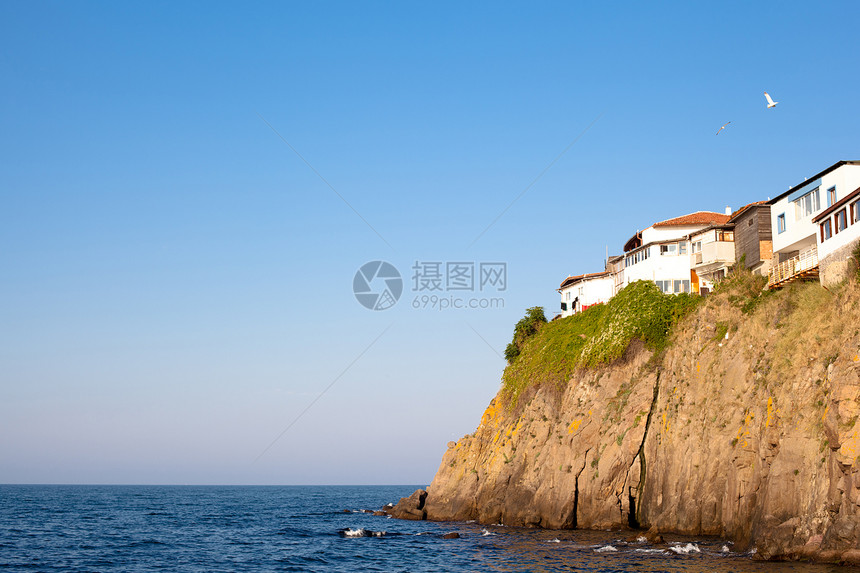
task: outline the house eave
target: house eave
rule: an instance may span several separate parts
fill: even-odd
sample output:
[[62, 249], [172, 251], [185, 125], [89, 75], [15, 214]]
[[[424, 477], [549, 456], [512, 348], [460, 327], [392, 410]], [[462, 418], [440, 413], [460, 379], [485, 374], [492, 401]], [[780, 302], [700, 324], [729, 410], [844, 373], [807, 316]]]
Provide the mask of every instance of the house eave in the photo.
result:
[[790, 188], [785, 192], [768, 201], [767, 204], [771, 206], [806, 185], [811, 181], [820, 178], [845, 165], [860, 165], [860, 161], [856, 160], [843, 160], [834, 164], [822, 171], [806, 179], [801, 183]]

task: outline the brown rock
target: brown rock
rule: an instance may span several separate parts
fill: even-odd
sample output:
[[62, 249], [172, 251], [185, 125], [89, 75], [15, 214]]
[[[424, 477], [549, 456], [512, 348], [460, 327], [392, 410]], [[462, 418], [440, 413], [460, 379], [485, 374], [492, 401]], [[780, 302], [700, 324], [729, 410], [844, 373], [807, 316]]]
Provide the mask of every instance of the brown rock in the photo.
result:
[[443, 535], [442, 534], [442, 539], [456, 539], [460, 538], [460, 536], [458, 532], [450, 532]]
[[[519, 526], [602, 529], [646, 525], [651, 543], [663, 542], [660, 532], [727, 537], [740, 552], [756, 546], [759, 556], [855, 561], [860, 541], [860, 337], [860, 285], [851, 283], [832, 294], [811, 283], [779, 291], [746, 315], [722, 293], [714, 293], [676, 329], [671, 346], [657, 359], [640, 344], [614, 365], [578, 371], [560, 392], [549, 384], [534, 391], [512, 412], [498, 396], [488, 406], [475, 433], [446, 450], [426, 499], [408, 497], [396, 505], [400, 516], [413, 519], [464, 520]], [[731, 343], [718, 347], [713, 338], [713, 324], [733, 324]]]
[[660, 544], [664, 543], [664, 538], [659, 532], [656, 527], [652, 527], [646, 532], [644, 536], [648, 542], [655, 544]]
[[402, 498], [389, 512], [394, 518], [413, 520], [421, 520], [426, 519], [427, 514], [424, 508], [427, 495], [427, 491], [420, 489], [414, 492], [411, 496]]

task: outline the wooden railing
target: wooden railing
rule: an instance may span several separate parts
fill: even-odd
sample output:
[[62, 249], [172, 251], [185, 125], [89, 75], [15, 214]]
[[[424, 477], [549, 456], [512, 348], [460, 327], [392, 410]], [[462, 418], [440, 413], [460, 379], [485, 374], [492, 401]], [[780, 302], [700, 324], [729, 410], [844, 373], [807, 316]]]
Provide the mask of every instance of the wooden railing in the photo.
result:
[[767, 289], [800, 277], [816, 274], [819, 266], [817, 250], [810, 250], [800, 255], [787, 260], [769, 269]]

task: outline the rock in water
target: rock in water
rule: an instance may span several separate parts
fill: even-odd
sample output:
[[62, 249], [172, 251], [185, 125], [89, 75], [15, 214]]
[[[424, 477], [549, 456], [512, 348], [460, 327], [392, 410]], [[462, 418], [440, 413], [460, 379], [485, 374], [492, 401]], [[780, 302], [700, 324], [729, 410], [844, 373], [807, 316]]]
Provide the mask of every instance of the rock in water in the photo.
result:
[[389, 512], [394, 518], [413, 520], [422, 520], [426, 519], [427, 515], [425, 508], [425, 501], [427, 497], [427, 490], [419, 489], [414, 492], [411, 496], [402, 498]]

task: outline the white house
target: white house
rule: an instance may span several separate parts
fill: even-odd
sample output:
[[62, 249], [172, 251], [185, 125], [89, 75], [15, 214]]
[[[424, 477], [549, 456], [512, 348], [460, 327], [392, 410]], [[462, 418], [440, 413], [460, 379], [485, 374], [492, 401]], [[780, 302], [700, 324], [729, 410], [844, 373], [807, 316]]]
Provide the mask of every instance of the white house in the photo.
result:
[[558, 290], [561, 296], [561, 316], [566, 317], [583, 311], [591, 305], [608, 302], [614, 294], [612, 273], [608, 270], [601, 272], [574, 276], [570, 276], [562, 282]]
[[654, 281], [664, 293], [699, 292], [699, 282], [698, 277], [691, 267], [690, 246], [687, 238], [690, 234], [710, 226], [725, 224], [729, 218], [729, 214], [701, 211], [657, 223], [633, 236], [625, 245], [624, 286], [638, 280]]
[[715, 284], [725, 278], [735, 261], [734, 224], [728, 223], [708, 226], [687, 236], [690, 246], [690, 257], [691, 279], [695, 275], [699, 280], [699, 293], [704, 294], [713, 290]]
[[817, 247], [820, 271], [820, 281], [826, 286], [841, 281], [845, 276], [848, 266], [848, 259], [852, 255], [852, 251], [860, 237], [860, 187], [850, 192], [813, 218], [813, 223], [818, 225], [817, 242]]
[[769, 201], [771, 217], [773, 249], [773, 264], [769, 272], [768, 288], [777, 288], [798, 278], [817, 277], [819, 273], [819, 262], [818, 243], [823, 241], [818, 237], [821, 230], [818, 222], [814, 221], [824, 211], [841, 201], [860, 186], [860, 161], [840, 161]]

